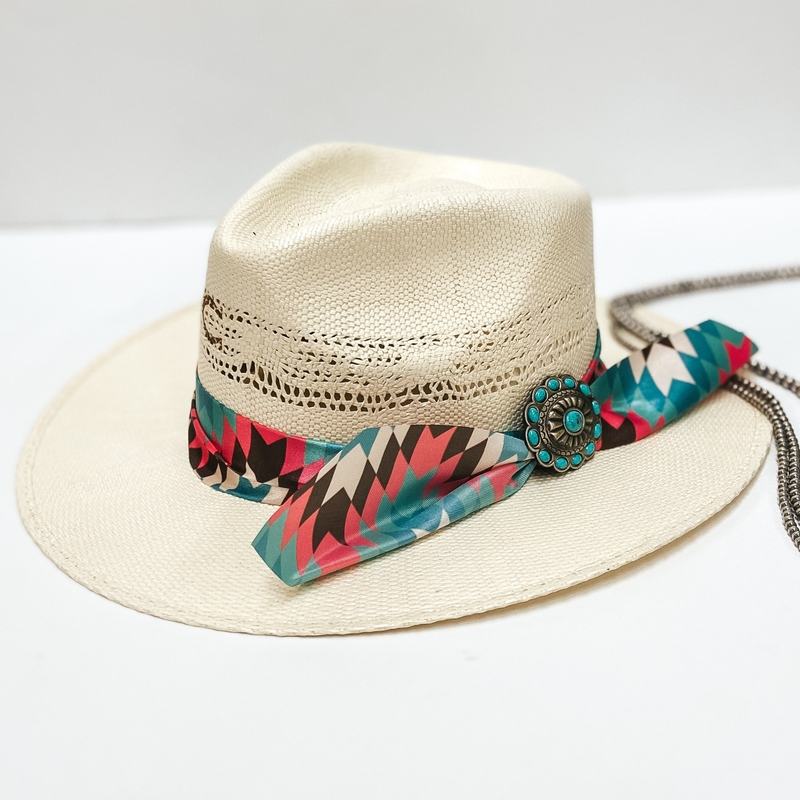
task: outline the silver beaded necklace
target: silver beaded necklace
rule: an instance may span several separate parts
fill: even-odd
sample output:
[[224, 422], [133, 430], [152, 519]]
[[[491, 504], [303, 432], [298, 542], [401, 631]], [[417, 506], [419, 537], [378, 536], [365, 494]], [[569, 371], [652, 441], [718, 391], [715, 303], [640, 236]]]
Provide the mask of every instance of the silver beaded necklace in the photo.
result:
[[[771, 423], [777, 451], [778, 471], [778, 503], [784, 526], [794, 545], [800, 550], [800, 448], [796, 434], [778, 399], [760, 385], [742, 376], [741, 372], [733, 376], [721, 387], [736, 394], [763, 413]], [[632, 314], [635, 306], [678, 295], [779, 280], [800, 278], [800, 265], [768, 270], [729, 274], [694, 280], [685, 280], [654, 287], [614, 298], [611, 304], [614, 336], [624, 345], [630, 346], [629, 335], [647, 342], [654, 342], [664, 334], [643, 324]], [[751, 358], [744, 369], [773, 382], [800, 397], [800, 382]]]

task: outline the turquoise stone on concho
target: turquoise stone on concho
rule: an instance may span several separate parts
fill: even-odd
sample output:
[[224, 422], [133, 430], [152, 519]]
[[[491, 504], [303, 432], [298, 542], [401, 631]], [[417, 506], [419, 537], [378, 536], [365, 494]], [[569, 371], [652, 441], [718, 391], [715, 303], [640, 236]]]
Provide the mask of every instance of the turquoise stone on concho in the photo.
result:
[[595, 454], [600, 428], [600, 407], [587, 384], [568, 375], [549, 376], [531, 391], [530, 401], [523, 412], [526, 424], [525, 439], [528, 448], [540, 465], [562, 472], [579, 468]]
[[564, 426], [568, 432], [574, 435], [578, 434], [583, 430], [585, 422], [584, 416], [578, 409], [574, 409], [567, 412], [564, 416]]

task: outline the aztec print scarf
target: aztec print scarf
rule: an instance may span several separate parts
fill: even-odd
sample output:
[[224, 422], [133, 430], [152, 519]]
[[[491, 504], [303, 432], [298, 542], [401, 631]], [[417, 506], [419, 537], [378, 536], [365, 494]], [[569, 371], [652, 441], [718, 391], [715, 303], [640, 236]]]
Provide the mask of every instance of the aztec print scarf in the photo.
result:
[[212, 397], [197, 379], [189, 426], [189, 462], [202, 481], [216, 490], [264, 503], [280, 505], [252, 542], [257, 552], [277, 576], [288, 585], [296, 585], [399, 548], [520, 490], [536, 466], [555, 468], [559, 473], [580, 467], [598, 452], [639, 440], [682, 416], [748, 362], [758, 348], [743, 334], [712, 320], [658, 340], [606, 369], [599, 359], [599, 334], [594, 357], [581, 380], [562, 375], [549, 377], [533, 390], [525, 414], [525, 431], [498, 432], [459, 426], [413, 424], [368, 428], [344, 446], [287, 434], [241, 416]]

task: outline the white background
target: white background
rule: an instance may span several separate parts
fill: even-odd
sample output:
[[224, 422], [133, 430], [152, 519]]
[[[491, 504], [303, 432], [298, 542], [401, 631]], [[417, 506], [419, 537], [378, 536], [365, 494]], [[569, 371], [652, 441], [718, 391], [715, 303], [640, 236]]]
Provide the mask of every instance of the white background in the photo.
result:
[[[800, 715], [800, 556], [780, 526], [773, 452], [753, 484], [725, 512], [675, 544], [609, 576], [541, 601], [465, 621], [379, 634], [309, 640], [246, 636], [192, 628], [139, 614], [104, 599], [67, 578], [36, 548], [17, 516], [12, 487], [16, 456], [32, 423], [64, 380], [120, 337], [201, 294], [211, 225], [185, 224], [5, 232], [0, 237], [6, 339], [0, 417], [4, 421], [0, 521], [0, 798], [215, 800], [222, 798], [505, 798], [761, 798], [797, 800], [797, 721]], [[800, 189], [684, 198], [603, 201], [595, 205], [597, 285], [605, 296], [649, 282], [756, 265], [800, 262]], [[797, 323], [800, 281], [664, 302], [658, 310], [689, 325], [709, 316], [740, 325], [761, 345], [764, 360], [800, 376]], [[795, 424], [800, 426], [800, 401], [780, 393]]]
[[277, 1], [273, 0], [4, 0], [0, 5], [0, 224], [61, 221], [218, 217], [252, 184], [287, 155], [320, 141], [359, 141], [552, 168], [580, 181], [594, 195], [775, 186], [800, 183], [800, 4], [793, 0], [573, 0], [559, 3], [540, 0]]
[[[190, 628], [123, 609], [71, 581], [42, 555], [19, 522], [12, 488], [17, 456], [30, 427], [63, 382], [124, 335], [201, 295], [212, 224], [251, 183], [296, 149], [321, 140], [354, 140], [550, 167], [576, 178], [602, 199], [595, 204], [597, 287], [605, 295], [690, 275], [800, 261], [800, 5], [793, 2], [662, 2], [324, 3], [5, 0], [0, 6], [0, 227], [0, 289], [4, 333], [0, 376], [0, 797], [78, 799], [359, 798], [798, 798], [797, 727], [800, 712], [800, 557], [782, 530], [775, 500], [774, 451], [756, 480], [728, 510], [681, 541], [601, 580], [505, 612], [402, 632], [311, 640], [243, 636]], [[665, 302], [657, 310], [689, 324], [711, 316], [744, 329], [761, 345], [764, 360], [800, 377], [797, 320], [800, 285], [788, 283]], [[800, 426], [800, 402], [780, 391], [795, 424]], [[68, 221], [125, 224], [42, 227]]]

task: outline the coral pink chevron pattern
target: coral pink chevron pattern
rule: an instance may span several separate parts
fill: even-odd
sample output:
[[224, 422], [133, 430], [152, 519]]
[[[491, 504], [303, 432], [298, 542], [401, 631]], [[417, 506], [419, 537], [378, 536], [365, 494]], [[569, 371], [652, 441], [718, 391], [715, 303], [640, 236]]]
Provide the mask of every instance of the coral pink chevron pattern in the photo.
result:
[[279, 508], [252, 544], [262, 558], [285, 583], [293, 586], [398, 548], [514, 493], [523, 485], [534, 466], [524, 442], [515, 436], [467, 427], [406, 425], [365, 429]]
[[[196, 387], [189, 420], [189, 456], [192, 467], [203, 482], [215, 490], [258, 502], [277, 505], [311, 477], [344, 446], [342, 445], [291, 435], [255, 422], [229, 408], [208, 393], [196, 375]], [[598, 331], [593, 357], [583, 379], [586, 383], [602, 370], [599, 356], [601, 343]]]
[[[208, 486], [248, 499], [281, 504], [252, 542], [257, 552], [281, 580], [294, 586], [398, 548], [519, 491], [536, 466], [520, 432], [496, 432], [458, 426], [404, 425], [365, 429], [345, 446], [292, 436], [260, 425], [230, 410], [206, 392], [198, 380], [189, 427], [190, 457], [193, 468]], [[601, 409], [602, 449], [623, 445], [649, 435], [684, 414], [749, 361], [757, 347], [743, 334], [711, 320], [664, 338], [606, 370], [599, 358], [599, 345], [583, 378]]]
[[602, 426], [601, 448], [605, 450], [630, 443], [651, 434], [684, 414], [748, 362], [758, 347], [745, 335], [715, 321], [707, 321], [699, 325], [660, 339], [605, 370], [591, 384], [592, 394], [600, 405]]
[[343, 446], [297, 436], [291, 436], [255, 422], [225, 406], [207, 392], [197, 376], [195, 394], [192, 402], [189, 425], [189, 455], [191, 466], [205, 484], [215, 489], [250, 500], [277, 505], [292, 491], [310, 479]]

